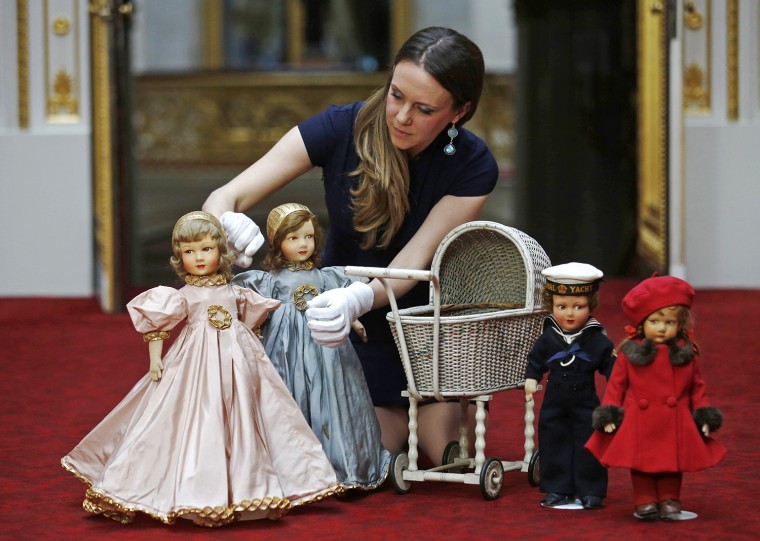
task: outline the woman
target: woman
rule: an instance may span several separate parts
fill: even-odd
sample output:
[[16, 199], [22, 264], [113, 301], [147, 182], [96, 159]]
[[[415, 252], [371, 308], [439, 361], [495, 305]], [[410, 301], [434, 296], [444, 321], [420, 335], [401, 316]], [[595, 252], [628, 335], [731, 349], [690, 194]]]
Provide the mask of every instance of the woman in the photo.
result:
[[[475, 114], [482, 88], [485, 67], [480, 49], [466, 37], [448, 28], [433, 27], [417, 31], [398, 51], [384, 87], [374, 92], [366, 101], [329, 109], [290, 130], [267, 154], [226, 185], [212, 192], [202, 208], [220, 218], [244, 265], [264, 242], [258, 227], [242, 213], [314, 166], [322, 167], [330, 225], [322, 260], [325, 266], [350, 265], [427, 269], [442, 238], [457, 225], [476, 219], [498, 177], [497, 164], [484, 142], [461, 126]], [[400, 394], [406, 385], [403, 369], [385, 317], [388, 298], [383, 286], [376, 280], [369, 284], [357, 283], [323, 293], [310, 302], [307, 315], [314, 340], [326, 345], [338, 345], [348, 336], [351, 322], [361, 316], [368, 333], [369, 342], [353, 341], [362, 363], [382, 432], [383, 446], [392, 451], [404, 448], [408, 434], [407, 402]], [[418, 437], [421, 450], [435, 462], [440, 461], [447, 442], [458, 439], [459, 403], [431, 403], [420, 408]], [[401, 306], [427, 305], [427, 285], [401, 280], [391, 284]]]

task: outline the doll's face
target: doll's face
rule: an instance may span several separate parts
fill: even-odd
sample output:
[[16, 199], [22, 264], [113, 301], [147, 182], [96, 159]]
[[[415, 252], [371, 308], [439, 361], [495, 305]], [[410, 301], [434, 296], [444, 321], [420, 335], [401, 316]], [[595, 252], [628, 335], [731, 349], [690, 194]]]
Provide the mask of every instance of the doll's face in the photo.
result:
[[644, 321], [643, 325], [644, 337], [658, 343], [662, 343], [676, 337], [680, 330], [680, 326], [678, 318], [678, 307], [674, 306], [661, 309], [653, 313]]
[[199, 241], [191, 242], [180, 242], [180, 248], [184, 268], [189, 274], [197, 276], [205, 276], [214, 274], [218, 270], [220, 259], [220, 253], [218, 243], [212, 239], [210, 235], [207, 235]]
[[296, 230], [286, 234], [281, 243], [281, 250], [285, 259], [292, 262], [302, 262], [308, 260], [313, 255], [315, 247], [314, 227], [310, 219]]
[[588, 296], [571, 296], [553, 295], [552, 300], [552, 312], [555, 319], [559, 325], [564, 331], [573, 332], [580, 330], [586, 324], [591, 314]]

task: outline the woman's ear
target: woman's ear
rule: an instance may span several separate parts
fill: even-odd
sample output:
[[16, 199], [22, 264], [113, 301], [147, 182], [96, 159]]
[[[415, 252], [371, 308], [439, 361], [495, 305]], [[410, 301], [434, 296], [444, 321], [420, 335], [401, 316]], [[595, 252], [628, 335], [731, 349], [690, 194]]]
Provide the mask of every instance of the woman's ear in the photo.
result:
[[459, 108], [454, 116], [451, 121], [453, 123], [459, 123], [460, 119], [465, 116], [469, 111], [471, 106], [471, 102], [466, 102], [463, 106]]

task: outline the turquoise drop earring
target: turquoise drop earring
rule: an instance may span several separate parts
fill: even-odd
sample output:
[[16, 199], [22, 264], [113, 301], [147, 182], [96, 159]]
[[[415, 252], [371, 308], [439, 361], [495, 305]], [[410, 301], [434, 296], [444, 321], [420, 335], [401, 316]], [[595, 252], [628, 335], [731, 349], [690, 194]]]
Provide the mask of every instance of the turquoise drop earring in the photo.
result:
[[447, 134], [450, 138], [450, 143], [446, 144], [443, 150], [445, 154], [451, 156], [456, 152], [456, 148], [453, 143], [454, 138], [458, 137], [458, 131], [455, 126], [455, 123], [452, 122], [452, 126], [448, 129]]

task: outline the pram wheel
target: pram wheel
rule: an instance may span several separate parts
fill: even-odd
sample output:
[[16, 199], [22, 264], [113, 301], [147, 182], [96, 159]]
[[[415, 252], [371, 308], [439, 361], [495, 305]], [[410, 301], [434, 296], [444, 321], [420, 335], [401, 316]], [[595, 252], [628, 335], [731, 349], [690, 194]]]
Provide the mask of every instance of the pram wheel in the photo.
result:
[[[450, 441], [446, 446], [441, 460], [442, 465], [454, 464], [459, 457], [460, 451], [460, 446], [458, 441]], [[462, 473], [462, 468], [451, 468], [446, 470], [451, 473]]]
[[495, 458], [489, 458], [484, 463], [481, 469], [480, 476], [480, 483], [481, 493], [486, 500], [494, 500], [499, 496], [502, 486], [503, 481], [504, 467], [500, 460]]
[[534, 487], [539, 486], [540, 482], [540, 465], [539, 448], [534, 449], [530, 460], [528, 466], [527, 475], [529, 484]]
[[403, 472], [407, 470], [409, 465], [409, 460], [407, 454], [403, 452], [397, 452], [392, 455], [389, 470], [389, 474], [392, 486], [398, 494], [405, 494], [409, 492], [411, 488], [411, 483], [403, 479]]

